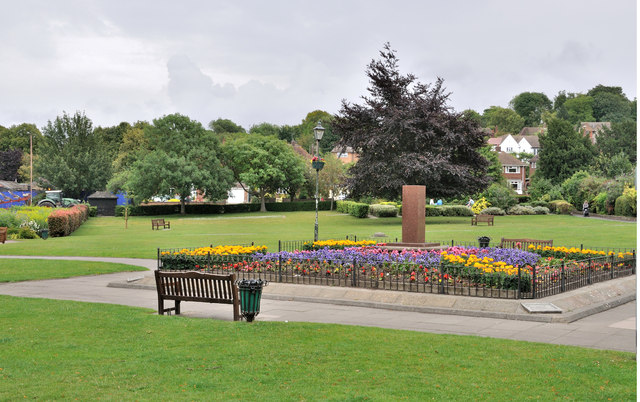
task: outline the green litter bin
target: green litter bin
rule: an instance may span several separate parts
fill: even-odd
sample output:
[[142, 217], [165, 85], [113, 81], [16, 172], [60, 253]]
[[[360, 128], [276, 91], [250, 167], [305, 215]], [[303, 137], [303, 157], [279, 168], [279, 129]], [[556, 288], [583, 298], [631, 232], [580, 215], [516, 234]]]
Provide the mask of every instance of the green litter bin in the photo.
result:
[[489, 247], [489, 245], [491, 238], [487, 236], [482, 236], [478, 238], [479, 246], [481, 248], [485, 248]]
[[252, 322], [259, 313], [260, 311], [260, 303], [262, 291], [262, 288], [269, 283], [260, 279], [243, 279], [238, 281], [237, 282], [240, 298], [241, 315], [245, 318], [247, 322]]

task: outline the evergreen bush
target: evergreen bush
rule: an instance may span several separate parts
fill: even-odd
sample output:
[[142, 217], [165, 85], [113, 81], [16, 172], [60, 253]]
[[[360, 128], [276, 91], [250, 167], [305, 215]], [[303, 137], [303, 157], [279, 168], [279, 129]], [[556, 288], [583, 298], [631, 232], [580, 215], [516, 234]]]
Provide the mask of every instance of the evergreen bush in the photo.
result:
[[549, 207], [550, 211], [556, 214], [570, 214], [574, 209], [574, 208], [571, 204], [564, 200], [554, 200], [549, 203]]
[[494, 207], [488, 207], [490, 208], [486, 208], [479, 213], [485, 215], [503, 216], [506, 214], [504, 210], [500, 208]]
[[616, 199], [615, 206], [615, 215], [620, 216], [625, 216], [630, 217], [636, 215], [634, 209], [634, 203], [632, 198], [626, 195], [622, 195]]
[[389, 205], [375, 204], [369, 206], [369, 210], [368, 213], [374, 216], [379, 217], [396, 217], [398, 214], [398, 208], [394, 205]]

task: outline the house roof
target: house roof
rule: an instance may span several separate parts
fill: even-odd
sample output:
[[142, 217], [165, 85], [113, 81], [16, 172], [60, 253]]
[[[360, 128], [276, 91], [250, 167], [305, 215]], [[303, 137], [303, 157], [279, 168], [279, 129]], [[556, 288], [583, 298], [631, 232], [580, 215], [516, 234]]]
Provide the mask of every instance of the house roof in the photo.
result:
[[528, 164], [521, 161], [516, 158], [511, 154], [504, 152], [498, 152], [498, 158], [502, 165], [505, 166], [528, 166]]
[[[0, 189], [4, 189], [10, 191], [29, 191], [29, 183], [20, 183], [13, 181], [6, 181], [0, 180]], [[34, 182], [33, 186], [33, 190], [41, 190], [41, 187], [37, 186]]]
[[518, 135], [521, 136], [529, 136], [541, 134], [547, 128], [543, 127], [524, 127], [520, 132]]
[[313, 157], [307, 151], [294, 140], [290, 144], [295, 152], [300, 155], [306, 159], [310, 160]]
[[593, 131], [598, 131], [602, 129], [604, 127], [610, 128], [611, 126], [611, 122], [581, 122], [580, 127], [583, 128], [589, 128]]
[[524, 139], [534, 148], [540, 148], [539, 136], [535, 135], [527, 135], [525, 136], [517, 136], [516, 140], [519, 144], [522, 139]]
[[491, 137], [493, 138], [489, 138], [487, 142], [490, 145], [496, 145], [496, 146], [500, 145], [503, 140], [503, 137]]
[[89, 199], [117, 199], [117, 195], [116, 195], [111, 192], [107, 191], [97, 191], [86, 197]]

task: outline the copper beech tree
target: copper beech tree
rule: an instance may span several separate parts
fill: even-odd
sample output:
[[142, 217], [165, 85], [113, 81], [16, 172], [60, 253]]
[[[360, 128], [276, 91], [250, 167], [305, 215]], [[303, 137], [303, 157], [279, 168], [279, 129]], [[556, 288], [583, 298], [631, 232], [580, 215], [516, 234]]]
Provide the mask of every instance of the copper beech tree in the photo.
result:
[[483, 133], [477, 121], [461, 113], [454, 112], [447, 104], [449, 94], [444, 92], [443, 80], [439, 78], [434, 85], [421, 84], [413, 74], [402, 75], [398, 68], [398, 59], [388, 43], [380, 53], [381, 59], [371, 61], [366, 70], [370, 83], [368, 96], [363, 96], [363, 105], [349, 103], [343, 99], [341, 108], [333, 123], [333, 129], [341, 138], [338, 146], [352, 146], [359, 155], [359, 160], [350, 170], [349, 189], [353, 198], [367, 195], [395, 200], [401, 196], [403, 185], [426, 185], [427, 197], [451, 197], [478, 192], [487, 186], [489, 179], [486, 174], [489, 161], [478, 152], [485, 142]]

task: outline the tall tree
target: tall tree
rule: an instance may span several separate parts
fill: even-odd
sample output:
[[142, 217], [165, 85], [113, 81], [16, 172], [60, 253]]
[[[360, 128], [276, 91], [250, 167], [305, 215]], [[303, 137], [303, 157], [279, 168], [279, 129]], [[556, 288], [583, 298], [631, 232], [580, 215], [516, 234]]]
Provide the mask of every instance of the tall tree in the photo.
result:
[[123, 140], [124, 135], [132, 126], [126, 122], [122, 122], [118, 125], [109, 127], [96, 127], [94, 130], [94, 134], [99, 140], [102, 151], [108, 153], [110, 159], [113, 161], [117, 155]]
[[38, 180], [43, 187], [53, 187], [63, 190], [69, 197], [85, 199], [92, 191], [105, 189], [106, 184], [111, 175], [111, 161], [106, 153], [101, 150], [99, 138], [93, 132], [91, 120], [82, 113], [78, 112], [71, 116], [65, 112], [62, 116], [58, 116], [53, 122], [49, 121], [43, 129], [44, 139], [36, 166], [39, 176]]
[[512, 98], [510, 105], [525, 121], [525, 126], [538, 126], [541, 122], [541, 117], [544, 112], [552, 109], [552, 103], [544, 93], [536, 92], [524, 92]]
[[574, 98], [568, 99], [564, 102], [562, 107], [566, 112], [566, 120], [573, 124], [578, 124], [581, 122], [591, 122], [595, 121], [595, 117], [593, 115], [593, 98], [586, 95], [579, 94]]
[[236, 133], [246, 133], [245, 129], [239, 125], [228, 119], [217, 118], [219, 119], [210, 122], [209, 127], [213, 132], [217, 134]]
[[635, 121], [626, 121], [619, 123], [612, 123], [611, 128], [603, 127], [597, 138], [596, 148], [606, 157], [610, 158], [619, 154], [622, 150], [632, 164], [636, 164], [637, 158], [637, 153], [636, 149], [637, 143], [637, 126]]
[[487, 127], [495, 131], [499, 134], [518, 134], [525, 125], [525, 120], [513, 110], [496, 106], [492, 106], [489, 108], [484, 110], [483, 117], [484, 127]]
[[325, 129], [323, 137], [320, 143], [320, 152], [325, 153], [331, 151], [340, 138], [333, 130], [332, 125], [333, 116], [326, 111], [316, 110], [315, 111], [308, 113], [300, 125], [300, 138], [298, 141], [303, 148], [310, 151], [313, 155], [312, 149], [315, 149], [315, 141], [313, 132], [313, 128], [320, 122]]
[[247, 191], [259, 197], [261, 202], [261, 211], [266, 211], [265, 198], [267, 193], [274, 193], [279, 189], [287, 189], [292, 192], [299, 188], [304, 181], [304, 163], [287, 143], [274, 137], [255, 135], [242, 138], [235, 139], [224, 144], [225, 163], [233, 172], [235, 178], [243, 187]]
[[124, 187], [127, 192], [137, 203], [158, 194], [166, 194], [172, 188], [180, 195], [180, 213], [185, 214], [185, 204], [192, 190], [201, 190], [209, 200], [225, 199], [232, 184], [232, 173], [222, 165], [219, 156], [219, 144], [215, 134], [206, 130], [200, 123], [180, 114], [172, 114], [154, 120], [152, 126], [147, 127], [144, 131], [147, 147], [129, 169]]
[[280, 130], [279, 126], [271, 123], [264, 122], [259, 124], [252, 126], [249, 131], [250, 134], [268, 136], [278, 137], [278, 135]]
[[433, 86], [420, 83], [413, 74], [402, 75], [399, 71], [398, 60], [388, 42], [380, 53], [381, 59], [371, 61], [365, 72], [370, 81], [369, 96], [363, 97], [364, 105], [351, 104], [343, 101], [340, 111], [333, 123], [333, 129], [342, 138], [339, 145], [355, 148], [361, 157], [350, 170], [351, 178], [348, 183], [352, 196], [357, 197], [367, 195], [396, 199], [400, 197], [403, 185], [426, 185], [427, 196], [442, 197], [473, 193], [484, 189], [489, 181], [486, 172], [488, 161], [477, 150], [485, 144], [483, 132], [474, 120], [453, 112], [446, 104], [449, 94], [444, 92], [443, 80], [439, 78]]
[[570, 177], [576, 172], [580, 170], [586, 170], [592, 162], [594, 158], [594, 151], [588, 138], [581, 135], [568, 121], [556, 118], [551, 118], [547, 123], [548, 131], [540, 135], [540, 140], [541, 150], [539, 156], [539, 162], [536, 175], [540, 174], [544, 178], [548, 179], [557, 185]]
[[0, 180], [12, 181], [16, 181], [18, 177], [18, 172], [21, 165], [22, 159], [22, 154], [21, 150], [16, 148], [17, 149], [5, 151], [0, 151]]
[[332, 204], [330, 209], [333, 209], [333, 202], [336, 196], [346, 191], [347, 177], [345, 164], [341, 161], [333, 153], [329, 153], [324, 156], [325, 164], [323, 169], [319, 175], [319, 194], [327, 196], [332, 195], [331, 200]]
[[634, 105], [625, 96], [607, 92], [601, 92], [593, 96], [593, 115], [596, 121], [609, 122], [622, 122], [628, 120], [635, 120], [632, 108]]

